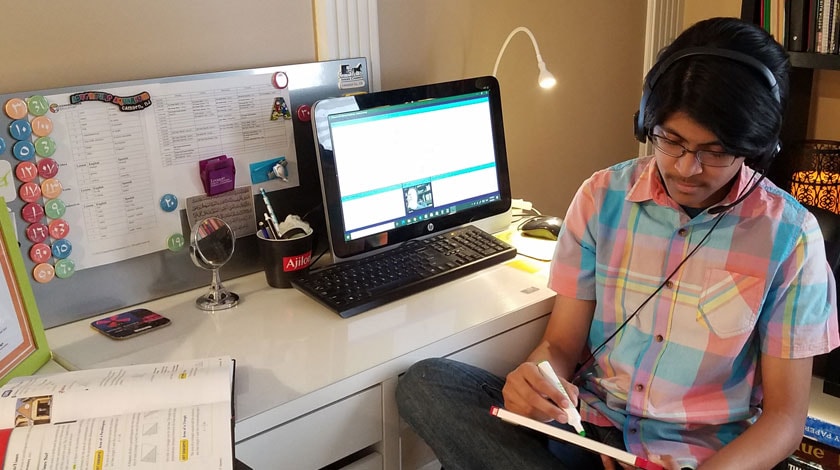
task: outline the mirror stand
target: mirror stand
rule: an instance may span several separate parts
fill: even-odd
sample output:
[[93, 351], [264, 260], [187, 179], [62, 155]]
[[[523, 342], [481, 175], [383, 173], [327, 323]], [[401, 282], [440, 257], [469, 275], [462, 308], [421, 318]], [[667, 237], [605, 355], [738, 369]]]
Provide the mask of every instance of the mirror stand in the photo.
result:
[[222, 284], [218, 269], [213, 269], [211, 285], [209, 291], [196, 299], [196, 306], [202, 310], [209, 311], [223, 310], [236, 306], [239, 300], [239, 295], [230, 291], [226, 288]]
[[197, 298], [195, 302], [199, 309], [207, 311], [217, 311], [231, 308], [238, 304], [239, 295], [229, 291], [222, 285], [219, 270], [230, 258], [234, 251], [235, 235], [229, 225], [219, 218], [210, 217], [200, 221], [193, 226], [190, 247], [190, 255], [195, 265], [201, 268], [212, 272], [212, 278], [209, 292]]

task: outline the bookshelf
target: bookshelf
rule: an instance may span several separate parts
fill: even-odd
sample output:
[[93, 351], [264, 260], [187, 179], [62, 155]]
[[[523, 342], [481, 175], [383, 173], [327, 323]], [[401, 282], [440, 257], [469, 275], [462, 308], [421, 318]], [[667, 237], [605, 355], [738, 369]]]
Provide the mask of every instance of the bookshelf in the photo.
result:
[[[789, 187], [790, 178], [796, 169], [792, 165], [793, 159], [790, 153], [795, 143], [808, 139], [808, 129], [811, 116], [812, 96], [815, 75], [815, 71], [822, 70], [840, 70], [840, 55], [833, 54], [806, 52], [789, 52], [791, 64], [789, 103], [781, 134], [782, 150], [768, 173], [768, 178], [779, 186], [786, 189]], [[741, 18], [754, 23], [760, 24], [760, 8], [763, 0], [741, 0]], [[782, 43], [784, 38], [778, 38]]]
[[[807, 139], [808, 126], [811, 117], [812, 95], [815, 71], [822, 70], [840, 70], [840, 55], [808, 52], [789, 52], [791, 64], [788, 107], [781, 133], [782, 149], [768, 172], [768, 178], [781, 188], [789, 190], [791, 177], [796, 170], [793, 164], [796, 160], [792, 154], [793, 143]], [[823, 393], [840, 396], [840, 348], [831, 353], [815, 358], [814, 374], [825, 379]], [[741, 18], [760, 25], [760, 5], [763, 0], [741, 0]], [[835, 278], [839, 277], [836, 271]]]

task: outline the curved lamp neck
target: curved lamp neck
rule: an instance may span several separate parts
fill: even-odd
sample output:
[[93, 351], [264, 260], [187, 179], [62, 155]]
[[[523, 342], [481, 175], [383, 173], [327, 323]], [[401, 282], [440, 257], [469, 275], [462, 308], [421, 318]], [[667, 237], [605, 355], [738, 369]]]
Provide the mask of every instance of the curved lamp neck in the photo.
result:
[[492, 75], [496, 76], [500, 61], [509, 43], [515, 34], [522, 31], [528, 35], [533, 45], [535, 51], [538, 69], [539, 69], [539, 83], [542, 88], [552, 88], [556, 83], [556, 79], [547, 69], [539, 51], [539, 47], [533, 34], [528, 28], [520, 26], [514, 29], [507, 37], [502, 46], [496, 59]]

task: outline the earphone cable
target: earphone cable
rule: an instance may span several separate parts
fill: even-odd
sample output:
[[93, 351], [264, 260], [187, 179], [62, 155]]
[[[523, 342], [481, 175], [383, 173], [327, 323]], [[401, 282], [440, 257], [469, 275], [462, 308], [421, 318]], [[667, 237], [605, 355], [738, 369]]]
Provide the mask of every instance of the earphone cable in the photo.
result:
[[581, 371], [588, 367], [590, 362], [595, 358], [596, 354], [602, 350], [641, 310], [660, 291], [666, 286], [671, 279], [707, 240], [723, 218], [725, 212], [721, 212], [716, 216], [712, 226], [699, 242], [680, 262], [660, 284], [619, 326], [616, 330], [612, 333], [595, 348], [590, 353], [586, 359], [576, 366], [572, 382], [577, 381]]

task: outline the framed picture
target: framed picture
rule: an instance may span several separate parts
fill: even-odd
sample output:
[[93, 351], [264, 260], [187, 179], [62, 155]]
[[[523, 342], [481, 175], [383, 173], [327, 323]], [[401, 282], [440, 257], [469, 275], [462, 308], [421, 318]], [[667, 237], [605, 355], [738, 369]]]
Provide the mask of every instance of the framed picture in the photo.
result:
[[13, 377], [32, 374], [49, 361], [51, 354], [46, 339], [45, 333], [19, 247], [10, 215], [4, 199], [0, 197], [0, 386]]

